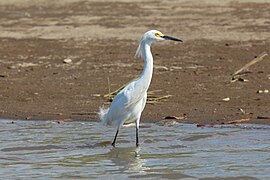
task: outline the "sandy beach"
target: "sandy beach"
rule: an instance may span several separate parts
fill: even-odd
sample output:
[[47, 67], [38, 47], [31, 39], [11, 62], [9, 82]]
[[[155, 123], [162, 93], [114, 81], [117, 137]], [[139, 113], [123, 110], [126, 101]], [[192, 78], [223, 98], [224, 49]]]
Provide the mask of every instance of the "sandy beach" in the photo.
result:
[[203, 124], [220, 124], [232, 121], [238, 120], [250, 123], [270, 124], [270, 55], [266, 56], [261, 60], [243, 71], [236, 81], [232, 81], [232, 74], [264, 52], [269, 54], [270, 40], [270, 1], [257, 0], [237, 1], [230, 0], [220, 1], [163, 1], [159, 0], [146, 2], [125, 0], [107, 1], [64, 0], [59, 2], [42, 0], [32, 1], [11, 0], [0, 3], [0, 117], [9, 119], [56, 120], [62, 119], [98, 121], [97, 111], [101, 105], [109, 106], [109, 98], [103, 96], [117, 89], [124, 84], [139, 76], [143, 67], [143, 61], [134, 58], [139, 39], [143, 33], [151, 29], [157, 29], [165, 34], [180, 38], [185, 43], [169, 42], [163, 42], [152, 45], [152, 50], [154, 57], [154, 72], [150, 91], [154, 91], [154, 97], [169, 97], [161, 101], [147, 104], [141, 118], [141, 122], [155, 122], [163, 120], [168, 116], [175, 116], [180, 122]]

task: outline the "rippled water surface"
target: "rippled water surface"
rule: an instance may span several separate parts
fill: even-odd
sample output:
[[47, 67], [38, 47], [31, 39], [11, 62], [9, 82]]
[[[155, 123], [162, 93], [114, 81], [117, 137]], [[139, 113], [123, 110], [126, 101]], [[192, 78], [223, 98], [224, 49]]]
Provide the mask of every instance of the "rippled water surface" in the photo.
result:
[[145, 123], [141, 125], [140, 134], [140, 148], [135, 148], [135, 127], [123, 127], [120, 131], [116, 148], [111, 147], [110, 143], [115, 133], [115, 129], [110, 127], [105, 127], [93, 122], [70, 122], [58, 123], [51, 121], [22, 121], [0, 120], [0, 139], [1, 143], [0, 152], [0, 179], [88, 179], [92, 178], [111, 179], [135, 179], [139, 178], [160, 179], [209, 179], [217, 177], [243, 179], [270, 179], [270, 126], [250, 125], [202, 127], [198, 127], [188, 124], [175, 124], [171, 126], [162, 126], [157, 124]]

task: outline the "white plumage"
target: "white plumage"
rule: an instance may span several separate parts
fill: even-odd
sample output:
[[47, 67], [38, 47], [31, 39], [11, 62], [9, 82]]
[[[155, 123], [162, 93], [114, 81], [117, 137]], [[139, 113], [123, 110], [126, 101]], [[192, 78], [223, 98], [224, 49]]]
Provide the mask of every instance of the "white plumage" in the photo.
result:
[[125, 122], [136, 122], [136, 145], [139, 145], [138, 133], [140, 118], [145, 106], [147, 97], [147, 91], [149, 87], [152, 78], [153, 70], [153, 58], [150, 47], [154, 41], [159, 41], [168, 39], [169, 40], [181, 41], [181, 40], [164, 35], [160, 32], [156, 30], [150, 30], [143, 35], [141, 39], [135, 56], [139, 58], [144, 58], [144, 68], [139, 78], [131, 82], [114, 97], [113, 101], [108, 109], [100, 108], [99, 115], [102, 123], [106, 125], [113, 125], [117, 127], [117, 131], [112, 145], [115, 146], [115, 142], [120, 128]]

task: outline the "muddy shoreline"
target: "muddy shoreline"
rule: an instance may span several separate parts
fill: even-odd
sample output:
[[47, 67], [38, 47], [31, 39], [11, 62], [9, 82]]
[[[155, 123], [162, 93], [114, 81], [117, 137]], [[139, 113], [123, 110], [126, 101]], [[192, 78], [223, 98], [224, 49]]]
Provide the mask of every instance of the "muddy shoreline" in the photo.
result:
[[[158, 122], [169, 116], [186, 117], [179, 122], [205, 124], [220, 124], [233, 120], [249, 119], [248, 123], [270, 124], [270, 94], [263, 90], [270, 90], [270, 79], [269, 56], [260, 62], [250, 67], [242, 77], [245, 81], [231, 82], [231, 75], [247, 63], [263, 52], [269, 53], [270, 41], [270, 3], [266, 1], [235, 2], [227, 0], [222, 3], [218, 1], [207, 1], [200, 3], [196, 1], [177, 1], [169, 3], [158, 1], [146, 3], [142, 5], [140, 1], [113, 1], [107, 2], [72, 0], [66, 0], [58, 3], [41, 0], [34, 2], [14, 0], [0, 3], [1, 14], [0, 35], [0, 117], [11, 119], [52, 120], [66, 119], [98, 121], [97, 111], [102, 104], [108, 105], [108, 98], [102, 97], [107, 93], [116, 89], [138, 76], [143, 68], [143, 61], [133, 58], [141, 34], [150, 29], [157, 29], [167, 34], [183, 39], [184, 43], [167, 42], [154, 44], [152, 49], [154, 57], [154, 73], [150, 91], [155, 91], [158, 97], [170, 95], [166, 101], [148, 104], [142, 116], [141, 122]], [[66, 59], [72, 60], [67, 64]]]

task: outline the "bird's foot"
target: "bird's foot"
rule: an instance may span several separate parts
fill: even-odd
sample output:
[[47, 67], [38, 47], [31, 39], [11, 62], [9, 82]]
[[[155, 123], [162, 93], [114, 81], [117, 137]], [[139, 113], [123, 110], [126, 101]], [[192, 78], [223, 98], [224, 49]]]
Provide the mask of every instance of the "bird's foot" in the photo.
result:
[[111, 145], [114, 147], [115, 147], [115, 143], [114, 141]]

